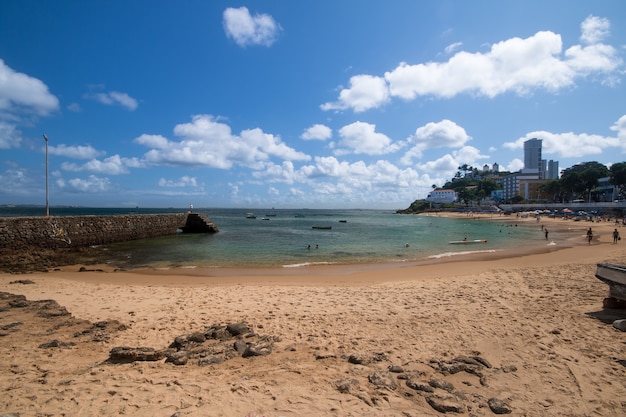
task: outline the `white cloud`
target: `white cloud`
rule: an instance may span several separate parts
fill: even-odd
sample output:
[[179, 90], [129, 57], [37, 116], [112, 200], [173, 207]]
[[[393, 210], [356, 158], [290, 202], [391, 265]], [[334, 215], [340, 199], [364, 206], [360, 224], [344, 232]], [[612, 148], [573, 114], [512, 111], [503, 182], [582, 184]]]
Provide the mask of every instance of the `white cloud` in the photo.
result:
[[459, 49], [463, 44], [462, 42], [457, 42], [447, 46], [445, 49], [446, 54], [451, 54], [455, 51]]
[[33, 184], [33, 180], [29, 174], [21, 169], [16, 167], [7, 170], [7, 171], [0, 173], [0, 195], [5, 196], [4, 201], [10, 201], [17, 196], [29, 195], [33, 189], [38, 185]]
[[470, 146], [465, 146], [441, 157], [436, 160], [418, 164], [417, 167], [430, 175], [434, 174], [440, 178], [445, 178], [449, 179], [458, 169], [459, 166], [466, 164], [473, 166], [480, 165], [476, 164], [481, 160], [489, 157], [485, 155], [482, 155], [478, 149]]
[[81, 165], [73, 163], [62, 163], [61, 166], [62, 170], [78, 172], [85, 171], [111, 175], [117, 175], [130, 173], [128, 168], [138, 168], [143, 166], [143, 163], [136, 158], [123, 158], [118, 155], [114, 155], [101, 161], [96, 159], [93, 159]]
[[343, 127], [338, 131], [341, 138], [339, 142], [340, 147], [334, 152], [339, 155], [349, 153], [359, 154], [378, 155], [394, 152], [398, 150], [399, 146], [392, 143], [391, 139], [384, 134], [376, 132], [376, 125], [358, 121]]
[[350, 78], [350, 88], [341, 90], [338, 101], [333, 103], [329, 102], [320, 106], [322, 110], [343, 110], [351, 108], [357, 113], [382, 106], [389, 101], [389, 90], [386, 82], [383, 78], [369, 75], [358, 75]]
[[77, 159], [88, 159], [95, 158], [105, 153], [97, 150], [91, 146], [70, 146], [62, 144], [57, 146], [49, 146], [49, 151], [51, 155], [57, 155]]
[[626, 115], [623, 115], [610, 129], [613, 131], [617, 132], [617, 138], [618, 142], [622, 148], [622, 152], [626, 152]]
[[269, 14], [255, 14], [253, 17], [245, 6], [238, 8], [227, 8], [223, 14], [223, 24], [226, 35], [234, 40], [239, 46], [244, 47], [250, 45], [257, 45], [270, 46], [275, 42], [281, 30], [280, 26]]
[[302, 140], [326, 140], [332, 137], [332, 130], [328, 127], [324, 125], [320, 124], [315, 124], [305, 130], [301, 136]]
[[44, 116], [59, 109], [59, 102], [57, 98], [49, 92], [48, 88], [43, 82], [36, 78], [15, 71], [6, 65], [2, 59], [0, 59], [0, 111], [4, 112], [19, 113], [23, 112], [32, 113]]
[[18, 148], [22, 140], [21, 136], [21, 132], [19, 132], [14, 124], [8, 123], [0, 120], [0, 149], [9, 149], [13, 147]]
[[[566, 132], [564, 133], [555, 133], [544, 131], [536, 131], [530, 132], [514, 141], [504, 143], [503, 147], [513, 150], [522, 149], [525, 141], [534, 138], [542, 139], [542, 144], [543, 156], [554, 155], [554, 158], [558, 157], [569, 158], [578, 158], [593, 155], [598, 155], [612, 148], [621, 148], [622, 152], [626, 151], [626, 115], [623, 115], [610, 129], [616, 132], [616, 137], [605, 136], [583, 133]], [[543, 159], [553, 159], [547, 157]]]
[[[549, 31], [541, 31], [525, 39], [513, 38], [493, 44], [488, 52], [472, 52], [459, 51], [444, 62], [431, 62], [416, 64], [401, 63], [394, 69], [385, 73], [384, 78], [365, 74], [354, 76], [350, 79], [350, 88], [340, 90], [338, 101], [321, 104], [322, 110], [338, 110], [351, 109], [356, 113], [379, 107], [388, 102], [391, 96], [409, 101], [422, 96], [450, 98], [460, 94], [473, 94], [491, 98], [510, 92], [523, 96], [538, 90], [554, 92], [573, 86], [578, 78], [596, 75], [599, 81], [610, 85], [616, 83], [617, 73], [623, 64], [614, 47], [600, 43], [608, 34], [609, 20], [591, 16], [582, 25], [582, 38], [586, 46], [574, 45], [564, 52], [561, 36]], [[448, 48], [449, 52], [461, 45], [455, 44]]]
[[534, 138], [542, 139], [542, 152], [545, 159], [553, 159], [546, 156], [550, 155], [554, 155], [566, 158], [581, 157], [601, 154], [605, 149], [620, 146], [618, 139], [599, 135], [588, 134], [584, 133], [578, 134], [572, 132], [560, 133], [554, 133], [543, 131], [534, 131], [529, 133], [513, 142], [506, 143], [502, 146], [512, 149], [523, 148], [524, 141]]
[[177, 125], [174, 129], [174, 134], [179, 137], [179, 141], [169, 140], [157, 135], [140, 135], [134, 142], [153, 148], [144, 155], [145, 162], [152, 164], [161, 164], [179, 166], [200, 166], [223, 169], [229, 169], [235, 164], [255, 169], [262, 168], [267, 161], [274, 157], [286, 160], [306, 161], [311, 159], [308, 155], [297, 151], [283, 143], [279, 136], [265, 133], [259, 128], [244, 130], [238, 135], [233, 135], [230, 126], [220, 122], [210, 115], [197, 115], [192, 118], [192, 122]]
[[153, 135], [143, 134], [136, 138], [134, 142], [145, 146], [160, 149], [166, 149], [169, 145], [168, 139], [160, 135]]
[[598, 43], [602, 41], [606, 38], [609, 33], [610, 29], [610, 23], [608, 19], [594, 16], [591, 15], [581, 23], [581, 31], [582, 33], [580, 39], [582, 43], [589, 44], [593, 44]]
[[521, 159], [516, 158], [507, 164], [505, 169], [510, 172], [515, 172], [519, 171], [524, 168], [524, 163]]
[[77, 192], [95, 194], [104, 192], [109, 190], [111, 186], [109, 178], [101, 178], [91, 174], [89, 177], [85, 179], [77, 178], [71, 179], [66, 182], [61, 179], [57, 180], [57, 185], [59, 188], [66, 189], [71, 192]]
[[408, 143], [413, 146], [408, 150], [400, 161], [405, 164], [410, 165], [415, 158], [421, 158], [424, 150], [438, 148], [458, 148], [463, 146], [472, 139], [463, 128], [452, 121], [445, 119], [437, 123], [431, 122], [416, 129], [415, 134], [408, 138]]
[[96, 93], [87, 94], [86, 97], [94, 99], [99, 102], [106, 105], [120, 105], [124, 107], [130, 111], [136, 110], [138, 106], [138, 101], [130, 96], [126, 93], [119, 92], [115, 91], [106, 92]]
[[161, 178], [157, 184], [161, 187], [173, 187], [177, 188], [188, 187], [197, 187], [197, 180], [195, 177], [183, 176], [176, 180], [168, 180]]
[[443, 176], [449, 176], [457, 171], [459, 165], [458, 161], [453, 158], [451, 154], [447, 154], [436, 160], [423, 163], [417, 165], [418, 168], [430, 174], [437, 173]]

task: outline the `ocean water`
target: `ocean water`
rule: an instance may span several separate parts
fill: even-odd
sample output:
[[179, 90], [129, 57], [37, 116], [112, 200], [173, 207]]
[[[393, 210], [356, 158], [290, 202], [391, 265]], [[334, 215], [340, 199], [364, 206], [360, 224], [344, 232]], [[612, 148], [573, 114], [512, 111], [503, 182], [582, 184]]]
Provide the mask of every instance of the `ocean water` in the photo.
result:
[[[221, 231], [215, 234], [179, 234], [158, 238], [118, 243], [98, 248], [101, 260], [121, 268], [154, 267], [247, 267], [251, 268], [274, 267], [296, 268], [301, 266], [323, 264], [357, 264], [419, 261], [431, 258], [451, 257], [466, 253], [492, 252], [524, 245], [544, 246], [546, 242], [538, 225], [533, 222], [527, 226], [514, 226], [504, 217], [497, 217], [493, 221], [396, 214], [392, 211], [370, 210], [347, 210], [199, 209], [193, 211], [207, 215]], [[162, 213], [183, 212], [187, 209], [135, 209], [51, 208], [51, 215], [109, 215], [133, 213]], [[0, 216], [19, 215], [42, 215], [42, 213], [30, 213], [2, 207]], [[487, 240], [487, 243], [457, 245], [448, 243], [462, 238]], [[257, 214], [255, 219], [245, 218], [248, 211]], [[315, 229], [314, 226], [330, 227], [330, 229]]]

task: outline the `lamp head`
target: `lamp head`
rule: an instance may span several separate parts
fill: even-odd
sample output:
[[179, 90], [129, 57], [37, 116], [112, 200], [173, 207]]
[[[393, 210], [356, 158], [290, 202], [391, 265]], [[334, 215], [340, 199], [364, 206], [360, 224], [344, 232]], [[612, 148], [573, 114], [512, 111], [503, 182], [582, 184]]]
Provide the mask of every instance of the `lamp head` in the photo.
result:
[[43, 134], [43, 138], [44, 138], [46, 142], [48, 142], [48, 138], [46, 134]]

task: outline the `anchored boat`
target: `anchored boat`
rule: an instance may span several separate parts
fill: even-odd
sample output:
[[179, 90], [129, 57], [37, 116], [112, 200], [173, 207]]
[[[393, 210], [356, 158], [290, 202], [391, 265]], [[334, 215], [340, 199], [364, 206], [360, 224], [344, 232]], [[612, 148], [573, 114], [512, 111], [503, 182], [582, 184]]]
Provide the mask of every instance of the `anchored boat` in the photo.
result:
[[469, 240], [451, 241], [447, 243], [452, 244], [463, 244], [482, 243], [486, 243], [489, 241], [485, 240], [475, 239], [477, 240]]

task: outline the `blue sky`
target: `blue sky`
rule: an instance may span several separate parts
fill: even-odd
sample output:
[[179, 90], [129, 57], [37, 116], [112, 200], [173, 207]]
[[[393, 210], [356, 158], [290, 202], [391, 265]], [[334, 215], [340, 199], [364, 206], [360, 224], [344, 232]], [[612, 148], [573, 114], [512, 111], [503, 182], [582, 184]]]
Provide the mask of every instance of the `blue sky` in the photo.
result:
[[45, 133], [49, 139], [49, 204], [109, 207], [156, 207], [327, 208], [404, 208], [453, 176], [462, 163], [478, 167], [498, 163], [502, 169], [517, 170], [523, 167], [523, 141], [535, 137], [543, 139], [543, 158], [558, 160], [562, 169], [587, 160], [609, 164], [626, 160], [626, 91], [625, 87], [626, 1], [547, 1], [329, 1], [325, 0], [233, 2], [229, 1], [63, 1], [4, 0], [0, 2], [0, 204], [45, 204]]

